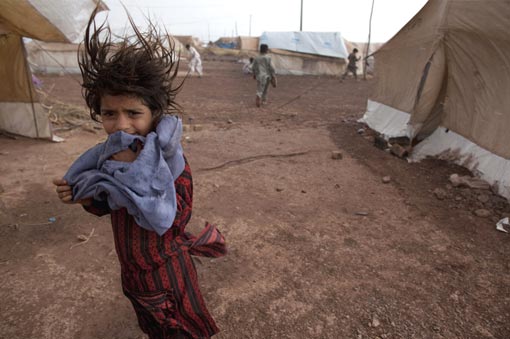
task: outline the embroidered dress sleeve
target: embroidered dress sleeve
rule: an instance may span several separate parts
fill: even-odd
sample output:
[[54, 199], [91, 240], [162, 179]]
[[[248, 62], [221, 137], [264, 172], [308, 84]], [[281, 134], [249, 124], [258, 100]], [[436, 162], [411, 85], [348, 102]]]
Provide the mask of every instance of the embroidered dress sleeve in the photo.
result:
[[193, 191], [191, 170], [188, 163], [185, 158], [185, 169], [179, 177], [175, 182], [176, 193], [177, 203], [177, 209], [176, 216], [173, 223], [173, 227], [179, 230], [181, 234], [184, 230], [191, 216], [192, 210], [192, 191]]

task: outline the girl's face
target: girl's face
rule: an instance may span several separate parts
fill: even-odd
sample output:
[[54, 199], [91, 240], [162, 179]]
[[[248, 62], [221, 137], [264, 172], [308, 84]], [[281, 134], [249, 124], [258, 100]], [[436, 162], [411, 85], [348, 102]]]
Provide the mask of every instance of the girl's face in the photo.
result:
[[145, 105], [141, 99], [133, 96], [121, 95], [104, 95], [101, 99], [101, 118], [102, 124], [106, 132], [110, 134], [120, 131], [130, 134], [134, 134], [142, 136], [146, 136], [152, 130], [153, 124], [152, 114], [149, 108]]

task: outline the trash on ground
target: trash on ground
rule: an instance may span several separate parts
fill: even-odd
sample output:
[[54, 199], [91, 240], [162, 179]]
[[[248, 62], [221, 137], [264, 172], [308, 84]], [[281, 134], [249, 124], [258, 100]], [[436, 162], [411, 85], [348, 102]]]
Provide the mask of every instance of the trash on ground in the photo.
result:
[[509, 218], [508, 217], [501, 219], [496, 225], [496, 229], [502, 232], [508, 233], [509, 232], [505, 229], [504, 225], [510, 226]]

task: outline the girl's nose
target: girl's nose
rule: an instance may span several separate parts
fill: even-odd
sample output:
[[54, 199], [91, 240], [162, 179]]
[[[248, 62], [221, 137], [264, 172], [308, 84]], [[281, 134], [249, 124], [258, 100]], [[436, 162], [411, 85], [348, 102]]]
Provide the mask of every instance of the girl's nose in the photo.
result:
[[129, 128], [130, 127], [129, 120], [126, 115], [121, 113], [121, 114], [118, 115], [116, 122], [116, 131], [127, 131]]

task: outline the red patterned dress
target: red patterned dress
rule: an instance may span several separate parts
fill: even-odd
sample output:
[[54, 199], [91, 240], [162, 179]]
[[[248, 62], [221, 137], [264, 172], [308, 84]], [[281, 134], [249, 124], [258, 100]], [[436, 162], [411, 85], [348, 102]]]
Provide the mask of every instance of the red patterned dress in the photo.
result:
[[224, 238], [215, 227], [207, 223], [203, 231], [196, 237], [184, 231], [191, 216], [192, 206], [192, 177], [187, 161], [184, 171], [175, 182], [177, 201], [177, 212], [172, 227], [161, 236], [154, 232], [140, 227], [126, 209], [110, 210], [107, 203], [95, 201], [90, 207], [86, 207], [87, 211], [99, 216], [110, 213], [116, 250], [120, 262], [123, 291], [132, 303], [136, 313], [140, 327], [151, 339], [190, 338], [209, 338], [219, 331], [207, 309], [199, 288], [196, 271], [191, 255], [217, 257], [226, 254]]

